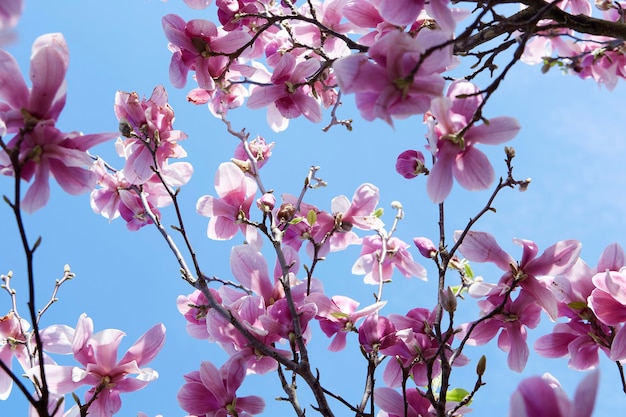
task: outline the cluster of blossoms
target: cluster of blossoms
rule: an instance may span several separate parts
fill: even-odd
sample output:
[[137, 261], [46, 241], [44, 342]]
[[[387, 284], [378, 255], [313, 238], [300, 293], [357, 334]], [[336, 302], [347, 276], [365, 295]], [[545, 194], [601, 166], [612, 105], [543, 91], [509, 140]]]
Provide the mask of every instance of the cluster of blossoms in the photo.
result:
[[[536, 37], [529, 41], [522, 57], [523, 61], [530, 64], [543, 63], [543, 71], [548, 71], [552, 66], [557, 66], [584, 79], [590, 78], [599, 84], [604, 85], [610, 90], [614, 89], [619, 79], [626, 78], [626, 45], [623, 40], [602, 36], [584, 34], [580, 35], [570, 29], [558, 28], [551, 28], [538, 32]], [[619, 1], [596, 0], [595, 4], [596, 8], [602, 11], [602, 20], [624, 24], [624, 12], [626, 3]], [[560, 9], [569, 11], [575, 15], [592, 16], [592, 9], [590, 1], [562, 1], [555, 2]], [[554, 20], [544, 19], [541, 26], [550, 26], [554, 24]]]
[[[426, 278], [426, 269], [412, 258], [407, 244], [385, 229], [380, 217], [378, 188], [366, 182], [357, 188], [352, 198], [337, 196], [326, 211], [303, 201], [303, 196], [281, 195], [281, 202], [259, 182], [259, 170], [270, 158], [273, 145], [260, 138], [240, 144], [232, 161], [221, 164], [214, 179], [217, 196], [203, 195], [196, 203], [196, 213], [209, 218], [207, 237], [227, 241], [241, 232], [247, 244], [232, 247], [230, 264], [235, 283], [199, 276], [195, 282], [222, 284], [217, 288], [206, 286], [176, 300], [191, 336], [217, 343], [231, 356], [220, 368], [205, 360], [198, 370], [187, 374], [177, 397], [182, 409], [195, 416], [242, 416], [262, 413], [265, 405], [261, 397], [237, 395], [247, 373], [265, 374], [282, 366], [293, 370], [306, 352], [315, 320], [330, 341], [329, 351], [346, 349], [351, 334], [373, 368], [387, 359], [382, 379], [386, 385], [372, 391], [381, 416], [437, 416], [434, 382], [448, 368], [468, 363], [461, 350], [465, 344], [483, 345], [498, 336], [498, 346], [508, 353], [508, 366], [520, 373], [528, 361], [527, 330], [536, 327], [544, 310], [551, 319], [569, 318], [536, 342], [535, 349], [546, 357], [569, 356], [572, 368], [586, 370], [598, 366], [598, 349], [614, 361], [626, 361], [626, 255], [618, 245], [609, 246], [594, 269], [579, 260], [581, 243], [563, 240], [540, 253], [533, 241], [515, 240], [524, 250], [518, 263], [485, 232], [458, 233], [459, 251], [470, 262], [492, 262], [505, 272], [496, 285], [467, 279], [461, 289], [478, 298], [483, 317], [445, 332], [439, 329], [444, 311], [453, 314], [460, 293], [442, 291], [435, 309], [415, 307], [405, 314], [383, 314], [382, 286], [391, 281], [395, 269], [406, 277]], [[469, 191], [489, 188], [496, 174], [477, 144], [499, 145], [515, 137], [521, 126], [511, 117], [484, 118], [482, 112], [487, 93], [467, 80], [455, 80], [446, 88], [445, 73], [455, 68], [454, 35], [456, 24], [469, 13], [448, 7], [448, 0], [380, 0], [307, 2], [298, 7], [291, 1], [216, 0], [220, 25], [207, 20], [166, 15], [161, 22], [171, 50], [170, 80], [175, 88], [185, 88], [191, 71], [197, 86], [188, 93], [189, 102], [207, 105], [215, 116], [225, 118], [228, 111], [246, 104], [251, 109], [267, 108], [267, 120], [274, 132], [288, 128], [289, 120], [302, 116], [315, 123], [323, 120], [323, 109], [337, 110], [341, 94], [354, 94], [358, 110], [365, 120], [381, 119], [393, 126], [394, 120], [423, 114], [432, 164], [429, 170], [422, 152], [410, 149], [399, 156], [395, 169], [407, 179], [428, 173], [427, 192], [434, 204], [444, 203], [456, 181]], [[116, 95], [114, 109], [120, 132], [88, 135], [60, 132], [55, 125], [65, 102], [65, 76], [70, 56], [62, 34], [49, 34], [36, 39], [31, 56], [30, 89], [26, 84], [12, 55], [0, 50], [0, 138], [0, 173], [33, 182], [20, 204], [29, 213], [48, 203], [50, 175], [71, 195], [91, 191], [92, 210], [111, 220], [121, 216], [131, 231], [160, 220], [159, 209], [175, 201], [175, 189], [188, 183], [193, 171], [191, 163], [170, 161], [187, 156], [179, 142], [187, 136], [173, 127], [174, 115], [163, 86], [155, 88], [149, 100], [120, 90]], [[151, 328], [117, 361], [117, 351], [123, 332], [111, 329], [94, 334], [92, 321], [83, 315], [75, 328], [59, 325], [40, 330], [41, 348], [51, 354], [72, 354], [80, 366], [59, 366], [50, 358], [39, 364], [28, 325], [12, 311], [0, 321], [0, 359], [10, 369], [13, 355], [34, 382], [45, 369], [52, 411], [60, 397], [88, 384], [83, 405], [91, 416], [111, 416], [121, 408], [120, 393], [138, 390], [158, 376], [145, 366], [162, 348], [165, 330], [161, 324]], [[567, 41], [567, 29], [542, 30], [526, 47], [524, 58], [528, 63], [544, 57], [538, 48], [554, 48], [574, 72], [614, 87], [617, 77], [625, 76], [622, 41], [590, 37], [583, 42]], [[549, 376], [524, 381], [512, 398], [513, 416], [568, 415], [574, 407], [581, 417], [589, 416], [594, 403], [597, 372], [585, 379], [571, 404], [556, 381]], [[344, 295], [326, 295], [322, 282], [314, 277], [316, 262], [351, 245], [362, 247], [351, 271], [380, 289], [373, 303], [359, 310], [359, 302]], [[120, 135], [115, 148], [125, 162], [120, 171], [87, 153], [92, 147]], [[13, 1], [0, 6], [0, 20], [11, 27], [22, 3]], [[439, 248], [420, 236], [413, 241], [424, 258], [437, 259]], [[570, 0], [558, 5], [577, 14], [591, 15], [590, 3]], [[602, 2], [606, 20], [624, 21], [621, 5]], [[445, 404], [449, 416], [469, 413], [465, 397]], [[0, 399], [7, 398], [13, 385], [8, 373], [0, 371]], [[273, 272], [267, 262], [262, 242], [268, 240], [277, 256]], [[185, 0], [192, 9], [208, 7], [208, 0]], [[301, 249], [312, 262], [301, 269]], [[66, 415], [86, 412], [79, 404]], [[372, 233], [363, 238], [354, 229]], [[547, 409], [544, 398], [555, 398]]]

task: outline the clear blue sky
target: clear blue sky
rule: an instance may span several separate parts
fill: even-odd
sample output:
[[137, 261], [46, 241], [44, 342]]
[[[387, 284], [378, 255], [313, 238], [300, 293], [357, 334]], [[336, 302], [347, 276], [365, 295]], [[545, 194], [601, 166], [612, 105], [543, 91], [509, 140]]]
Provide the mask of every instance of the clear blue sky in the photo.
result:
[[[506, 191], [496, 200], [497, 213], [486, 216], [475, 228], [495, 234], [499, 242], [517, 258], [521, 252], [510, 240], [515, 237], [536, 240], [541, 250], [563, 238], [583, 241], [583, 258], [593, 266], [605, 246], [614, 241], [626, 246], [626, 176], [623, 96], [626, 91], [622, 82], [611, 94], [593, 83], [554, 72], [542, 76], [538, 68], [519, 65], [514, 69], [487, 108], [486, 116], [509, 115], [519, 119], [523, 130], [510, 145], [516, 148], [515, 174], [533, 179], [528, 192]], [[219, 363], [226, 358], [218, 347], [188, 337], [175, 305], [176, 296], [192, 291], [179, 277], [176, 262], [152, 227], [133, 233], [127, 231], [121, 219], [110, 223], [90, 211], [88, 195], [70, 197], [55, 186], [48, 206], [25, 219], [32, 240], [40, 234], [44, 239], [35, 257], [39, 304], [43, 304], [67, 262], [78, 277], [61, 289], [59, 302], [45, 315], [43, 325], [62, 323], [73, 326], [84, 311], [94, 320], [96, 330], [119, 328], [127, 333], [122, 350], [158, 321], [167, 326], [167, 342], [160, 356], [152, 364], [161, 377], [142, 391], [123, 396], [120, 415], [133, 416], [139, 411], [171, 417], [184, 415], [175, 398], [184, 374], [197, 369], [202, 359]], [[27, 0], [25, 13], [17, 28], [18, 40], [7, 47], [27, 74], [30, 48], [36, 37], [47, 32], [63, 32], [70, 50], [67, 103], [58, 123], [61, 130], [91, 133], [118, 129], [112, 108], [116, 90], [135, 91], [148, 97], [156, 84], [165, 85], [176, 114], [175, 126], [190, 135], [183, 144], [195, 168], [194, 176], [181, 195], [191, 236], [205, 272], [230, 279], [228, 255], [233, 242], [210, 242], [205, 235], [207, 219], [195, 215], [195, 202], [201, 195], [214, 194], [213, 175], [218, 165], [230, 158], [236, 142], [204, 106], [196, 107], [185, 101], [186, 90], [177, 90], [169, 85], [168, 70], [170, 55], [161, 27], [161, 16], [175, 12], [186, 18], [213, 16], [214, 8], [194, 13], [179, 0], [112, 0], [104, 2]], [[238, 110], [231, 114], [233, 125], [276, 142], [273, 158], [262, 172], [265, 185], [279, 193], [297, 194], [310, 164], [321, 165], [320, 175], [330, 186], [309, 194], [309, 202], [330, 210], [331, 198], [342, 193], [350, 197], [359, 184], [369, 182], [381, 187], [381, 204], [387, 211], [386, 223], [392, 223], [390, 201], [401, 200], [407, 213], [397, 235], [409, 242], [417, 235], [436, 239], [437, 209], [426, 197], [424, 179], [407, 181], [394, 172], [395, 156], [407, 148], [423, 149], [425, 129], [419, 116], [397, 123], [395, 131], [383, 123], [363, 122], [347, 97], [341, 116], [356, 118], [352, 133], [336, 128], [327, 133], [305, 120], [293, 120], [288, 131], [275, 135], [265, 123], [265, 111]], [[522, 376], [507, 370], [506, 355], [491, 346], [467, 350], [473, 358], [488, 354], [486, 384], [473, 405], [476, 415], [507, 415], [510, 395], [521, 378], [550, 371], [562, 382], [570, 396], [583, 374], [567, 369], [566, 360], [546, 360], [533, 353]], [[366, 368], [353, 340], [340, 356], [326, 352], [327, 339], [316, 332], [314, 361], [327, 385], [355, 403], [358, 399]], [[355, 247], [321, 264], [318, 274], [330, 294], [346, 294], [368, 305], [373, 290], [349, 272], [359, 252]], [[26, 316], [23, 259], [8, 208], [0, 205], [0, 272], [15, 271], [14, 283], [20, 290], [20, 311]], [[391, 302], [383, 312], [405, 312], [414, 307], [433, 308], [436, 282], [407, 281], [399, 274], [386, 292]], [[626, 405], [614, 363], [603, 357], [601, 386], [595, 415], [619, 415]], [[456, 186], [447, 204], [449, 239], [485, 202], [487, 193], [470, 193]], [[283, 394], [272, 375], [248, 377], [242, 393], [264, 395], [268, 404], [265, 415], [285, 415], [289, 407], [272, 399]], [[17, 392], [0, 406], [0, 415], [25, 415], [25, 403]], [[506, 174], [501, 147], [487, 150], [498, 175]], [[110, 143], [95, 150], [115, 166], [122, 167]], [[495, 283], [500, 273], [486, 266], [474, 265], [475, 271]], [[547, 317], [540, 330], [531, 332], [530, 341], [552, 329]], [[0, 293], [0, 315], [9, 311], [8, 296]], [[1, 178], [2, 194], [10, 193], [11, 179]], [[470, 389], [474, 379], [457, 379], [457, 385]], [[432, 276], [435, 269], [424, 262]], [[466, 371], [472, 376], [474, 363]]]

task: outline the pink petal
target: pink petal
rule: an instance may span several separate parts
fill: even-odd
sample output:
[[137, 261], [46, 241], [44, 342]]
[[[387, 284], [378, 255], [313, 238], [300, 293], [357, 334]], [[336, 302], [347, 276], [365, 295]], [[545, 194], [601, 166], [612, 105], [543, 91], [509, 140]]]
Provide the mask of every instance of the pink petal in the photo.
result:
[[582, 249], [582, 244], [575, 240], [564, 240], [556, 243], [548, 248], [537, 258], [531, 261], [525, 269], [525, 272], [535, 275], [549, 275], [553, 276], [562, 274], [568, 271], [576, 262]]
[[[516, 264], [513, 258], [502, 249], [491, 234], [484, 232], [474, 231], [470, 231], [466, 236], [459, 248], [459, 250], [468, 260], [476, 262], [493, 262], [501, 269], [505, 271], [510, 271], [512, 265]], [[455, 241], [460, 237], [460, 231], [455, 231]]]
[[595, 403], [599, 382], [599, 370], [593, 371], [580, 382], [576, 390], [573, 401], [573, 417], [591, 417]]
[[487, 188], [493, 183], [495, 175], [493, 168], [485, 154], [472, 146], [468, 146], [466, 150], [457, 157], [455, 162], [452, 166], [454, 176], [460, 185], [464, 188], [471, 191], [482, 190]]
[[261, 397], [257, 396], [245, 396], [243, 397], [237, 397], [236, 403], [237, 409], [242, 411], [253, 415], [262, 413], [265, 407], [265, 402]]
[[[67, 59], [52, 43], [60, 41], [48, 35], [49, 37], [45, 39], [49, 44], [34, 50], [31, 58], [30, 77], [32, 85], [28, 109], [37, 116], [48, 118], [56, 118], [61, 109], [59, 107], [64, 103], [65, 97], [65, 90], [64, 81], [67, 68]], [[60, 40], [64, 44], [62, 36]]]
[[453, 182], [452, 167], [456, 154], [452, 149], [443, 152], [440, 151], [427, 179], [427, 192], [431, 200], [436, 204], [442, 203], [447, 197], [452, 189]]
[[519, 123], [515, 118], [504, 116], [489, 119], [489, 123], [471, 127], [465, 136], [466, 141], [494, 145], [506, 142], [514, 138], [521, 128]]
[[[481, 95], [477, 94], [480, 91], [479, 88], [472, 83], [464, 80], [456, 80], [449, 87], [446, 95], [452, 100], [452, 105], [449, 107], [451, 112], [464, 116], [467, 124], [473, 117], [476, 110], [483, 100]], [[467, 97], [456, 97], [460, 95], [467, 95]]]
[[626, 266], [626, 256], [623, 250], [620, 245], [616, 243], [613, 243], [606, 247], [599, 259], [597, 269], [598, 272], [604, 272], [607, 270], [615, 271], [619, 271], [621, 267]]
[[29, 188], [22, 201], [22, 209], [28, 213], [32, 213], [43, 207], [48, 201], [50, 196], [49, 177], [49, 168], [47, 159], [43, 158], [38, 165], [34, 182]]
[[626, 325], [622, 325], [622, 327], [618, 330], [612, 343], [609, 358], [613, 361], [621, 361], [626, 359]]
[[3, 74], [0, 78], [0, 98], [7, 102], [9, 106], [17, 110], [26, 107], [30, 93], [28, 88], [23, 78], [19, 67], [13, 56], [3, 50], [0, 50], [0, 74]]
[[541, 356], [549, 358], [559, 358], [568, 354], [568, 346], [576, 337], [576, 335], [569, 333], [551, 333], [541, 337], [534, 343], [534, 350]]
[[387, 21], [395, 25], [402, 26], [408, 26], [413, 24], [416, 20], [419, 14], [424, 8], [424, 2], [421, 0], [381, 0], [379, 6], [381, 16]]
[[150, 329], [139, 338], [128, 350], [119, 363], [125, 363], [135, 361], [138, 367], [141, 367], [153, 360], [164, 345], [165, 339], [165, 326], [162, 324], [157, 324]]
[[268, 300], [272, 295], [273, 291], [273, 287], [269, 277], [267, 263], [264, 256], [259, 252], [247, 245], [238, 245], [231, 249], [230, 263], [233, 276], [245, 287]]

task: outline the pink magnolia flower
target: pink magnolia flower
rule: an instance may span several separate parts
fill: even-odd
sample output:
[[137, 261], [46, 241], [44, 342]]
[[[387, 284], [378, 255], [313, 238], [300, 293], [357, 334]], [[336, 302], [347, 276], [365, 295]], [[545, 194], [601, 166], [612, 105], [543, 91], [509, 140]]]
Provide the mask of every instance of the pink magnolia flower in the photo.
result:
[[541, 377], [535, 376], [523, 380], [511, 397], [511, 405], [508, 417], [591, 417], [595, 403], [599, 381], [599, 371], [593, 371], [582, 380], [576, 390], [573, 400], [569, 400], [566, 394], [557, 380], [551, 375], [547, 373]]
[[378, 260], [382, 258], [382, 240], [380, 236], [376, 235], [363, 238], [363, 246], [360, 257], [353, 266], [352, 273], [358, 275], [364, 275], [364, 282], [368, 284], [373, 284], [377, 285], [381, 279], [384, 281], [390, 280], [393, 273], [394, 268], [397, 268], [404, 276], [408, 278], [413, 276], [425, 280], [427, 275], [425, 268], [414, 261], [411, 255], [407, 250], [409, 245], [397, 238], [392, 237], [387, 240], [385, 257], [381, 266]]
[[32, 85], [31, 90], [27, 87], [16, 61], [11, 55], [0, 49], [0, 99], [6, 103], [0, 103], [0, 117], [5, 123], [9, 133], [14, 133], [24, 126], [48, 119], [56, 121], [65, 103], [66, 93], [65, 76], [69, 62], [69, 52], [63, 35], [59, 33], [51, 33], [38, 37], [32, 46], [30, 76]]
[[[92, 147], [117, 136], [113, 133], [83, 135], [77, 132], [64, 133], [55, 128], [55, 123], [65, 103], [65, 76], [68, 66], [69, 54], [62, 34], [48, 34], [40, 37], [33, 43], [30, 76], [33, 87], [29, 90], [13, 57], [4, 51], [0, 51], [0, 98], [4, 103], [0, 102], [0, 117], [8, 134], [22, 130], [7, 142], [8, 149], [17, 148], [20, 165], [19, 170], [22, 179], [29, 181], [34, 177], [34, 181], [23, 198], [22, 207], [25, 211], [32, 213], [45, 205], [50, 197], [49, 177], [53, 176], [61, 187], [70, 194], [75, 195], [92, 190], [95, 185], [96, 175], [89, 170], [92, 160], [86, 152]], [[1, 151], [0, 156], [0, 170], [5, 174], [13, 176], [16, 170], [6, 151]]]
[[256, 396], [247, 396], [243, 397], [237, 396], [236, 391], [241, 385], [245, 377], [246, 371], [245, 365], [238, 358], [231, 359], [219, 369], [209, 361], [202, 362], [199, 371], [194, 371], [184, 376], [186, 382], [178, 393], [177, 398], [180, 405], [186, 412], [196, 416], [246, 416], [258, 414], [264, 410], [265, 404], [263, 398]]
[[402, 394], [391, 388], [384, 387], [374, 389], [374, 400], [376, 405], [382, 410], [378, 417], [433, 417], [437, 415], [429, 400], [426, 398], [425, 393], [421, 392], [418, 388], [407, 389], [405, 399]]
[[[13, 312], [9, 312], [8, 314], [0, 318], [0, 360], [11, 370], [14, 356], [25, 370], [29, 368], [29, 356], [27, 347], [28, 337], [24, 332], [28, 331], [29, 325], [24, 319], [18, 319]], [[0, 401], [8, 398], [12, 390], [13, 380], [4, 371], [0, 369]]]
[[[47, 349], [56, 353], [72, 353], [74, 358], [84, 367], [51, 365], [44, 365], [50, 390], [56, 394], [63, 394], [75, 391], [79, 387], [85, 385], [93, 386], [85, 393], [85, 404], [95, 398], [89, 408], [89, 415], [93, 417], [109, 417], [118, 412], [121, 407], [120, 393], [139, 390], [158, 378], [158, 373], [150, 368], [142, 368], [156, 356], [163, 346], [165, 339], [165, 327], [161, 324], [157, 324], [145, 333], [133, 344], [119, 361], [116, 359], [118, 348], [124, 333], [116, 329], [109, 329], [93, 334], [93, 321], [84, 314], [80, 317], [75, 329], [60, 325], [49, 327], [48, 332], [66, 336], [53, 347]], [[137, 374], [137, 378], [128, 378], [133, 374]], [[35, 367], [32, 374], [37, 375]]]
[[471, 191], [485, 189], [494, 181], [494, 170], [485, 155], [474, 146], [480, 143], [493, 145], [503, 143], [514, 138], [520, 129], [519, 123], [512, 117], [498, 117], [490, 119], [488, 124], [474, 125], [467, 129], [483, 99], [478, 88], [470, 82], [458, 80], [450, 85], [446, 97], [438, 97], [432, 101], [430, 112], [427, 116], [429, 147], [436, 160], [427, 179], [427, 192], [432, 201], [438, 204], [444, 201], [452, 189], [453, 176], [461, 186]]
[[[509, 368], [519, 373], [524, 369], [528, 359], [529, 353], [526, 328], [535, 328], [540, 320], [541, 307], [536, 303], [535, 299], [523, 291], [513, 302], [510, 298], [506, 301], [502, 312], [479, 323], [473, 330], [467, 343], [471, 345], [484, 345], [500, 333], [498, 340], [498, 347], [503, 351], [508, 352], [507, 361]], [[488, 314], [501, 304], [502, 300], [496, 298], [491, 300], [482, 300], [480, 303], [482, 314]], [[472, 323], [466, 323], [461, 326], [461, 332], [456, 335], [461, 338], [466, 336]]]
[[338, 83], [343, 93], [355, 93], [357, 106], [365, 120], [380, 118], [393, 126], [393, 118], [405, 118], [412, 115], [426, 113], [432, 99], [442, 94], [445, 82], [440, 74], [453, 64], [451, 47], [440, 48], [422, 60], [422, 54], [429, 48], [443, 44], [449, 40], [449, 36], [442, 31], [430, 30], [421, 30], [415, 38], [407, 33], [394, 30], [384, 35], [370, 47], [367, 53], [353, 54], [335, 61], [333, 67]]
[[253, 86], [247, 105], [252, 109], [257, 109], [268, 106], [268, 122], [274, 131], [283, 131], [288, 125], [288, 119], [296, 118], [302, 115], [311, 121], [316, 123], [322, 121], [322, 115], [319, 100], [313, 97], [311, 88], [308, 84], [309, 80], [320, 70], [320, 62], [314, 58], [298, 61], [292, 53], [285, 53], [280, 58], [269, 81], [272, 85], [264, 86]]
[[195, 71], [196, 80], [200, 88], [210, 91], [215, 90], [216, 86], [214, 79], [221, 76], [228, 68], [230, 64], [230, 59], [227, 55], [232, 53], [243, 47], [251, 38], [250, 34], [244, 31], [238, 30], [230, 32], [226, 32], [217, 28], [214, 23], [206, 20], [196, 19], [186, 22], [180, 17], [171, 13], [161, 19], [166, 36], [170, 43], [169, 47], [173, 54], [170, 66], [170, 79], [175, 88], [181, 88], [186, 84], [187, 76], [189, 70]]
[[[458, 250], [470, 261], [479, 262], [492, 262], [506, 273], [501, 277], [498, 287], [494, 288], [491, 294], [497, 296], [507, 288], [519, 284], [523, 292], [530, 294], [543, 309], [555, 320], [558, 315], [558, 308], [557, 299], [547, 286], [537, 277], [546, 276], [552, 277], [566, 273], [577, 262], [581, 249], [580, 242], [573, 240], [560, 241], [546, 249], [541, 255], [537, 256], [538, 248], [534, 242], [528, 240], [514, 239], [513, 242], [523, 247], [522, 261], [517, 262], [498, 245], [494, 237], [488, 233], [476, 231], [469, 231]], [[456, 231], [455, 236], [456, 241], [461, 237], [461, 231]], [[491, 304], [497, 305], [497, 301]]]
[[357, 321], [378, 311], [387, 303], [385, 302], [377, 302], [357, 311], [359, 303], [351, 298], [343, 296], [334, 296], [330, 299], [321, 293], [309, 295], [309, 300], [313, 301], [317, 307], [318, 311], [316, 318], [319, 320], [321, 330], [325, 333], [327, 337], [334, 337], [328, 349], [334, 352], [345, 349], [347, 334], [352, 331], [356, 331], [356, 325]]
[[215, 188], [220, 198], [206, 195], [200, 198], [197, 203], [196, 209], [199, 214], [210, 218], [207, 231], [208, 238], [218, 240], [230, 240], [240, 228], [249, 243], [257, 242], [257, 233], [254, 227], [245, 224], [244, 220], [249, 219], [249, 213], [251, 205], [257, 190], [256, 182], [251, 178], [245, 175], [238, 166], [231, 162], [220, 164], [215, 179]]
[[611, 360], [617, 361], [626, 359], [626, 324], [626, 291], [626, 268], [621, 268], [619, 272], [607, 270], [604, 272], [600, 272], [593, 276], [593, 282], [596, 287], [589, 298], [589, 303], [593, 311], [600, 321], [605, 324], [616, 328], [615, 336], [612, 342], [609, 356]]
[[[274, 141], [268, 144], [263, 137], [257, 136], [256, 138], [248, 142], [248, 146], [252, 155], [256, 162], [259, 169], [267, 163], [272, 154], [272, 150], [275, 144]], [[243, 143], [240, 143], [236, 148], [233, 157], [241, 161], [249, 161], [250, 157], [245, 150]]]

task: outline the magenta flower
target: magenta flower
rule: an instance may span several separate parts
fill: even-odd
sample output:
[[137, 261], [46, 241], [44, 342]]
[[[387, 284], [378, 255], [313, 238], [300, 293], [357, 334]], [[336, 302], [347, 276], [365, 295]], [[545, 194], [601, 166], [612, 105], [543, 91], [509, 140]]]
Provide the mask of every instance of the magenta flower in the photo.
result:
[[606, 272], [600, 272], [593, 277], [593, 282], [596, 287], [589, 298], [589, 304], [595, 314], [601, 322], [609, 326], [615, 326], [616, 333], [611, 345], [611, 350], [609, 356], [611, 360], [618, 361], [626, 359], [626, 321], [626, 274], [622, 272], [618, 272], [606, 270]]
[[[0, 360], [11, 370], [14, 355], [25, 370], [29, 368], [29, 355], [26, 343], [27, 339], [24, 333], [28, 330], [29, 325], [26, 321], [17, 318], [13, 312], [10, 313], [0, 318]], [[13, 381], [4, 371], [0, 370], [0, 401], [5, 400], [9, 397], [12, 389]]]
[[572, 400], [568, 399], [566, 394], [557, 380], [551, 375], [546, 373], [541, 377], [537, 376], [525, 379], [521, 382], [511, 398], [511, 406], [508, 417], [591, 417], [595, 403], [599, 380], [599, 371], [593, 371], [581, 381]]
[[313, 301], [317, 307], [318, 311], [317, 318], [319, 321], [321, 330], [325, 333], [327, 337], [334, 337], [328, 349], [334, 352], [345, 349], [347, 334], [352, 331], [356, 331], [356, 322], [363, 318], [379, 311], [387, 302], [377, 302], [362, 309], [357, 311], [359, 303], [349, 297], [341, 296], [334, 296], [330, 299], [321, 293], [316, 294], [312, 294], [308, 299]]
[[[16, 62], [13, 57], [4, 51], [0, 51], [0, 98], [6, 103], [0, 103], [0, 117], [8, 134], [20, 131], [6, 144], [9, 149], [17, 147], [21, 178], [27, 181], [35, 179], [23, 198], [22, 207], [26, 212], [32, 213], [45, 205], [50, 197], [49, 176], [53, 176], [64, 191], [74, 195], [92, 190], [96, 181], [96, 175], [89, 170], [93, 160], [85, 151], [98, 144], [118, 135], [114, 133], [83, 135], [76, 132], [64, 133], [55, 128], [55, 123], [65, 103], [65, 76], [68, 64], [69, 56], [65, 40], [61, 34], [48, 34], [38, 38], [33, 45], [32, 51], [30, 75], [33, 87], [29, 90], [21, 76]], [[0, 155], [0, 171], [9, 175], [14, 175], [16, 168], [4, 150]]]
[[374, 399], [375, 403], [384, 412], [378, 416], [397, 417], [433, 417], [437, 415], [429, 400], [426, 398], [425, 394], [416, 388], [412, 389], [407, 389], [406, 396], [406, 404], [403, 395], [391, 388], [384, 387], [380, 388], [376, 388], [374, 392]]
[[[46, 373], [50, 390], [56, 394], [64, 394], [75, 391], [79, 387], [85, 385], [93, 386], [85, 393], [85, 404], [95, 398], [89, 409], [89, 415], [93, 417], [109, 417], [118, 412], [121, 407], [120, 394], [139, 390], [158, 378], [158, 373], [150, 368], [142, 368], [156, 356], [163, 346], [165, 339], [165, 327], [161, 324], [156, 325], [146, 332], [133, 344], [119, 361], [116, 359], [119, 345], [124, 333], [116, 329], [109, 329], [93, 334], [93, 321], [84, 314], [80, 317], [75, 330], [64, 326], [54, 326], [48, 329], [49, 333], [65, 334], [67, 337], [59, 341], [53, 349], [55, 353], [72, 353], [74, 357], [84, 367], [51, 365], [45, 365]], [[37, 375], [37, 368], [33, 368], [32, 375]], [[137, 378], [128, 378], [133, 374], [137, 374]]]
[[427, 275], [425, 268], [414, 261], [411, 255], [407, 250], [409, 245], [397, 238], [393, 237], [389, 238], [387, 242], [385, 258], [380, 266], [378, 259], [382, 259], [382, 240], [380, 236], [375, 235], [363, 238], [363, 244], [361, 255], [352, 267], [352, 273], [358, 275], [364, 275], [364, 282], [368, 284], [379, 284], [380, 280], [387, 281], [391, 279], [394, 268], [397, 268], [404, 276], [408, 278], [413, 276], [425, 280]]
[[[450, 47], [440, 48], [422, 60], [421, 55], [429, 48], [442, 44], [449, 40], [449, 36], [441, 31], [422, 30], [413, 38], [410, 34], [394, 30], [384, 35], [371, 46], [367, 54], [362, 53], [350, 55], [334, 62], [333, 67], [338, 83], [343, 93], [355, 93], [357, 106], [365, 120], [380, 118], [393, 126], [393, 118], [405, 118], [412, 115], [426, 113], [433, 98], [441, 95], [445, 84], [441, 74], [452, 62], [452, 55]], [[419, 61], [419, 69], [414, 73]]]
[[[555, 320], [558, 316], [558, 307], [556, 298], [544, 282], [539, 280], [539, 276], [556, 276], [566, 273], [577, 261], [581, 248], [580, 242], [573, 240], [560, 241], [546, 249], [541, 255], [537, 256], [538, 248], [534, 242], [515, 238], [513, 242], [523, 247], [522, 261], [517, 262], [498, 245], [494, 237], [488, 233], [476, 231], [469, 231], [458, 250], [470, 261], [479, 262], [492, 262], [506, 273], [500, 278], [499, 287], [494, 289], [495, 293], [500, 293], [503, 288], [509, 288], [518, 282], [523, 291], [529, 293], [544, 310]], [[459, 239], [461, 232], [457, 231], [454, 239]], [[492, 304], [497, 305], [497, 301]]]
[[[474, 125], [465, 130], [472, 120], [483, 99], [479, 94], [480, 90], [470, 82], [458, 80], [450, 85], [446, 97], [438, 97], [431, 102], [430, 116], [427, 120], [429, 131], [428, 136], [430, 149], [436, 159], [427, 180], [427, 191], [432, 201], [438, 204], [444, 201], [452, 189], [453, 177], [466, 189], [473, 191], [487, 188], [494, 181], [494, 170], [485, 155], [474, 146], [479, 143], [495, 145], [503, 143], [514, 138], [520, 129], [519, 123], [512, 117], [498, 117], [490, 119], [488, 124]], [[457, 97], [461, 95], [470, 95], [467, 97]]]
[[288, 119], [296, 118], [302, 115], [313, 122], [320, 122], [322, 118], [320, 103], [312, 94], [311, 87], [307, 85], [310, 80], [319, 70], [320, 62], [313, 58], [299, 62], [292, 53], [285, 53], [278, 62], [271, 77], [269, 86], [255, 86], [251, 89], [251, 93], [247, 103], [249, 108], [256, 109], [268, 106], [267, 120], [274, 131], [283, 131], [288, 125]]
[[[508, 352], [507, 361], [509, 368], [519, 373], [524, 369], [528, 359], [529, 353], [526, 328], [535, 328], [540, 320], [541, 307], [535, 302], [534, 298], [522, 291], [514, 301], [508, 300], [505, 304], [502, 312], [479, 323], [472, 332], [467, 343], [471, 345], [484, 345], [500, 333], [498, 340], [498, 347], [505, 352]], [[480, 303], [483, 314], [488, 314], [501, 304], [502, 299], [494, 298], [492, 301], [484, 300]], [[457, 337], [461, 338], [465, 336], [470, 327], [471, 323], [462, 325]]]
[[256, 230], [251, 226], [246, 225], [243, 221], [249, 218], [250, 207], [257, 190], [257, 186], [254, 180], [243, 173], [239, 167], [231, 162], [220, 164], [215, 179], [215, 188], [220, 198], [206, 195], [200, 198], [197, 203], [196, 209], [199, 214], [210, 218], [207, 234], [210, 239], [221, 240], [231, 239], [240, 228], [244, 234], [248, 242], [256, 242]]
[[249, 33], [239, 30], [231, 32], [226, 32], [217, 28], [214, 23], [206, 20], [196, 19], [186, 22], [180, 17], [172, 13], [163, 17], [162, 23], [165, 34], [170, 43], [169, 48], [173, 53], [169, 73], [172, 84], [177, 88], [182, 88], [186, 83], [189, 70], [195, 71], [196, 80], [200, 88], [210, 91], [215, 90], [216, 86], [214, 79], [221, 76], [227, 69], [230, 63], [227, 54], [231, 54], [246, 44], [251, 38]]
[[231, 359], [219, 369], [209, 361], [202, 362], [199, 371], [194, 371], [184, 376], [186, 382], [178, 393], [177, 398], [180, 405], [185, 411], [195, 416], [247, 416], [261, 413], [265, 406], [264, 400], [258, 396], [237, 397], [236, 392], [241, 385], [245, 377], [246, 371], [245, 365], [238, 358]]

